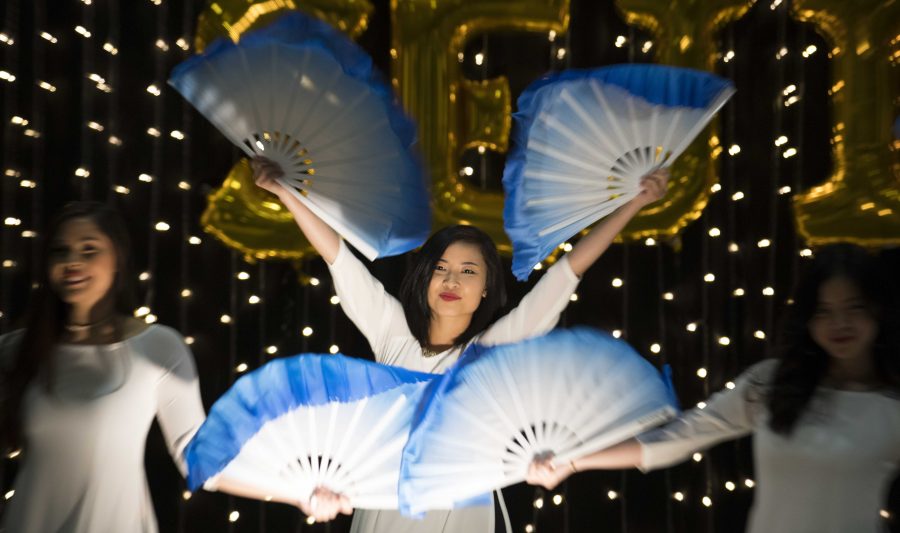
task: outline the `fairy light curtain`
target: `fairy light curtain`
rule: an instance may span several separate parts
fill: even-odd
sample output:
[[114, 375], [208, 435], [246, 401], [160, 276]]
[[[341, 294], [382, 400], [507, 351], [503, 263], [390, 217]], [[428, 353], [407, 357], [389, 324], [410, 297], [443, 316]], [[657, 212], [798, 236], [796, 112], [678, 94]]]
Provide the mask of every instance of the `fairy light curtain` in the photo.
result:
[[[325, 265], [318, 259], [290, 262], [249, 261], [202, 230], [200, 219], [208, 194], [217, 189], [237, 157], [236, 151], [165, 84], [172, 67], [192, 54], [197, 17], [208, 6], [199, 0], [30, 0], [7, 0], [0, 9], [0, 195], [0, 334], [14, 329], [22, 318], [30, 289], [36, 279], [37, 241], [50, 215], [66, 201], [84, 198], [111, 202], [126, 214], [133, 238], [141, 302], [135, 316], [180, 328], [195, 354], [207, 407], [241, 374], [277, 357], [308, 351], [371, 355], [364, 339], [341, 313]], [[691, 407], [730, 382], [742, 368], [771, 353], [775, 325], [799, 266], [812, 253], [793, 226], [792, 195], [822, 182], [831, 174], [830, 143], [837, 142], [829, 120], [830, 99], [841, 87], [831, 85], [832, 51], [813, 27], [792, 18], [790, 0], [759, 1], [715, 36], [715, 73], [733, 80], [739, 92], [720, 114], [714, 157], [717, 179], [701, 217], [671, 240], [646, 238], [615, 246], [587, 273], [562, 320], [565, 325], [586, 324], [601, 327], [628, 341], [653, 364], [671, 363], [682, 406]], [[684, 465], [649, 474], [613, 472], [581, 474], [553, 492], [520, 485], [506, 490], [515, 532], [712, 532], [741, 530], [755, 485], [747, 440], [698, 454]], [[613, 1], [571, 0], [568, 31], [536, 33], [500, 31], [473, 35], [458, 53], [463, 77], [478, 82], [507, 75], [512, 102], [529, 82], [546, 71], [656, 60], [659, 46], [645, 30], [626, 24]], [[186, 490], [155, 429], [148, 442], [147, 469], [161, 531], [348, 531], [348, 518], [326, 525], [308, 523], [294, 508]], [[461, 180], [480, 191], [499, 192], [504, 156], [484, 142], [464, 151], [456, 166]], [[392, 70], [390, 2], [377, 0], [359, 39], [384, 73]], [[6, 449], [0, 465], [0, 511], [15, 496], [10, 487], [22, 454]], [[371, 268], [392, 292], [397, 290], [406, 261], [403, 257], [377, 261]], [[508, 282], [514, 302], [541, 274], [537, 271], [526, 285]], [[900, 258], [895, 250], [887, 256], [900, 267]], [[896, 507], [883, 515], [895, 523]]]

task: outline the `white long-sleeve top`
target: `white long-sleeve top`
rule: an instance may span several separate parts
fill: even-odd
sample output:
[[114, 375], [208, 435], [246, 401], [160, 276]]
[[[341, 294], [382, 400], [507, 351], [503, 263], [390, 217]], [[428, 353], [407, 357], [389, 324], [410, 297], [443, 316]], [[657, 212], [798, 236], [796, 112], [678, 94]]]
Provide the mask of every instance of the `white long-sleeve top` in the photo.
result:
[[[3, 522], [7, 532], [25, 533], [157, 532], [157, 526], [144, 469], [145, 443], [153, 418], [158, 419], [169, 451], [184, 474], [183, 449], [205, 419], [193, 357], [179, 333], [165, 326], [154, 325], [122, 342], [105, 345], [59, 344], [54, 355], [54, 386], [49, 394], [37, 379], [28, 386], [23, 403], [23, 425], [25, 446], [19, 471]], [[0, 337], [0, 361], [9, 360], [10, 350], [18, 350], [19, 331]]]
[[[378, 362], [422, 372], [442, 373], [455, 363], [465, 348], [449, 349], [432, 357], [425, 357], [422, 347], [410, 331], [400, 302], [386, 291], [382, 285], [350, 251], [342, 241], [337, 257], [329, 267], [342, 308], [367, 339]], [[546, 333], [555, 326], [562, 311], [568, 303], [580, 280], [564, 256], [551, 268], [513, 310], [498, 320], [471, 341], [486, 345], [509, 343]], [[351, 533], [485, 533], [494, 531], [494, 511], [490, 506], [463, 508], [451, 511], [431, 511], [421, 520], [410, 520], [393, 511], [355, 510]]]
[[766, 360], [751, 367], [735, 380], [735, 388], [714, 394], [703, 409], [694, 408], [668, 424], [639, 436], [642, 453], [642, 469], [649, 470], [668, 466], [685, 460], [694, 452], [724, 441], [752, 434], [756, 479], [755, 498], [747, 529], [748, 533], [873, 533], [887, 531], [879, 510], [885, 508], [889, 485], [900, 464], [900, 398], [881, 391], [852, 391], [818, 387], [808, 410], [801, 416], [790, 437], [771, 431], [765, 400], [765, 392], [777, 364], [775, 360]]

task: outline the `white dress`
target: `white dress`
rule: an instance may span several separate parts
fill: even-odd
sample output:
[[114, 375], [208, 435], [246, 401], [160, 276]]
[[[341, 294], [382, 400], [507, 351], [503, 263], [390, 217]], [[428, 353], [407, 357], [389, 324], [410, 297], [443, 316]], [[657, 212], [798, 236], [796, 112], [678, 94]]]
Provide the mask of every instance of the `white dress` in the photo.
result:
[[879, 512], [886, 507], [889, 485], [900, 464], [900, 398], [876, 391], [848, 391], [821, 387], [816, 391], [809, 409], [803, 414], [789, 437], [774, 433], [768, 426], [769, 418], [763, 395], [777, 364], [775, 360], [766, 360], [751, 367], [736, 380], [734, 389], [720, 392], [711, 397], [704, 409], [692, 409], [670, 423], [640, 436], [643, 470], [665, 467], [682, 461], [695, 451], [726, 440], [753, 434], [756, 491], [747, 529], [748, 533], [874, 533], [888, 530]]
[[[3, 522], [6, 531], [20, 533], [157, 532], [157, 525], [144, 470], [145, 442], [154, 417], [158, 419], [169, 450], [181, 471], [185, 469], [181, 451], [205, 419], [196, 371], [191, 353], [178, 333], [166, 326], [152, 325], [142, 332], [122, 342], [105, 345], [59, 345], [54, 355], [55, 381], [53, 391], [48, 394], [36, 379], [27, 389], [23, 404], [23, 425], [25, 445], [18, 474]], [[8, 360], [19, 341], [21, 331], [0, 337], [0, 361]]]
[[[424, 357], [422, 347], [410, 331], [401, 305], [348, 249], [342, 241], [338, 255], [329, 267], [342, 308], [367, 339], [378, 362], [422, 372], [443, 373], [461, 356], [461, 349], [450, 349], [431, 357]], [[471, 341], [486, 345], [493, 345], [518, 341], [547, 332], [554, 327], [579, 282], [564, 255], [542, 278], [511, 312], [501, 318]], [[494, 512], [492, 506], [479, 506], [446, 511], [431, 511], [421, 520], [413, 520], [402, 517], [397, 511], [355, 510], [350, 533], [485, 533], [494, 531]]]

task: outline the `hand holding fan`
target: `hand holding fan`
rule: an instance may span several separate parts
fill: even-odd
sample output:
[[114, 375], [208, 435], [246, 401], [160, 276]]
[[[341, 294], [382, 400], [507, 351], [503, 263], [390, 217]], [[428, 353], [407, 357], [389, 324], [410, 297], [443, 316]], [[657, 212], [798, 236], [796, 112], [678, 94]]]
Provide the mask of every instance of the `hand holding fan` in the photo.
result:
[[580, 71], [567, 71], [538, 80], [523, 92], [519, 99], [513, 146], [504, 171], [503, 182], [506, 193], [504, 212], [505, 229], [513, 244], [513, 272], [519, 280], [527, 279], [534, 266], [545, 258], [561, 243], [628, 202], [640, 192], [640, 178], [661, 167], [671, 165], [735, 91], [731, 82], [708, 73], [675, 67], [633, 64]]
[[429, 385], [417, 411], [401, 465], [400, 511], [414, 515], [426, 510], [452, 508], [477, 495], [524, 480], [531, 461], [552, 452], [558, 464], [565, 464], [571, 459], [618, 443], [670, 418], [677, 412], [673, 394], [657, 370], [624, 342], [588, 328], [557, 331], [518, 343], [485, 348], [477, 346], [469, 349], [452, 369]]
[[194, 490], [219, 475], [273, 498], [307, 501], [315, 488], [322, 487], [347, 497], [355, 508], [396, 509], [401, 450], [406, 442], [412, 415], [426, 385], [434, 376], [338, 355], [302, 355], [272, 361], [255, 371], [240, 378], [213, 406], [205, 422], [186, 448], [189, 489]]
[[369, 57], [361, 48], [325, 23], [296, 12], [284, 16], [267, 28], [245, 34], [237, 44], [225, 39], [214, 42], [202, 54], [187, 60], [175, 68], [169, 83], [248, 157], [263, 156], [279, 165], [285, 174], [280, 182], [315, 213], [370, 259], [402, 253], [421, 245], [430, 231], [429, 199], [423, 174], [412, 149], [415, 139], [414, 127], [395, 103], [390, 88], [380, 81]]

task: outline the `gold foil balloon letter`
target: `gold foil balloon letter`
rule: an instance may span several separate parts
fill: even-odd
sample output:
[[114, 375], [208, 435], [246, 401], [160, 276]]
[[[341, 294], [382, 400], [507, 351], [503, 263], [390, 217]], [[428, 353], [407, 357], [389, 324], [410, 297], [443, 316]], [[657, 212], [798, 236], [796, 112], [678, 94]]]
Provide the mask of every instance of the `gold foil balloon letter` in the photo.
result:
[[[754, 2], [739, 0], [617, 0], [616, 4], [627, 22], [653, 33], [658, 62], [664, 64], [713, 71], [716, 55], [714, 34], [726, 24], [742, 17]], [[717, 181], [714, 160], [721, 151], [714, 121], [680, 157], [672, 167], [672, 184], [666, 198], [642, 211], [629, 225], [623, 234], [626, 239], [638, 239], [652, 236], [669, 237], [676, 235], [685, 225], [699, 217], [707, 202], [711, 185]]]
[[392, 64], [393, 82], [407, 111], [419, 124], [419, 141], [433, 181], [434, 216], [436, 224], [472, 223], [485, 230], [505, 251], [509, 249], [502, 222], [503, 194], [475, 189], [457, 175], [458, 158], [465, 149], [479, 146], [504, 152], [507, 146], [510, 124], [510, 97], [507, 79], [501, 77], [481, 83], [464, 79], [458, 57], [467, 39], [472, 35], [501, 30], [511, 30], [561, 33], [567, 28], [569, 7], [567, 0], [392, 0]]
[[900, 244], [900, 169], [892, 159], [891, 146], [897, 147], [897, 141], [892, 139], [891, 125], [897, 115], [892, 100], [897, 98], [898, 81], [897, 66], [900, 61], [900, 3], [892, 0], [861, 0], [850, 2], [843, 0], [795, 0], [794, 5], [798, 18], [815, 24], [832, 46], [832, 148], [834, 172], [825, 183], [795, 197], [795, 210], [799, 231], [812, 245], [838, 241], [850, 241], [865, 245]]

